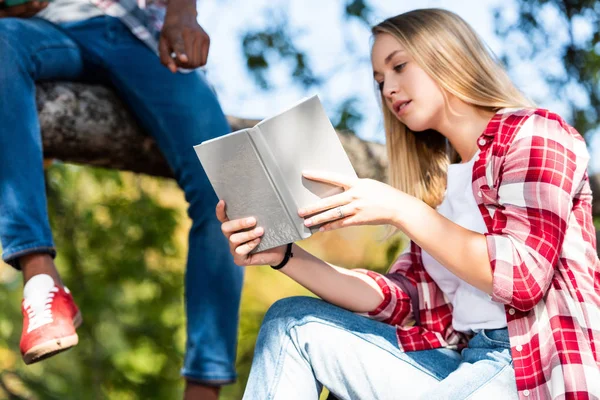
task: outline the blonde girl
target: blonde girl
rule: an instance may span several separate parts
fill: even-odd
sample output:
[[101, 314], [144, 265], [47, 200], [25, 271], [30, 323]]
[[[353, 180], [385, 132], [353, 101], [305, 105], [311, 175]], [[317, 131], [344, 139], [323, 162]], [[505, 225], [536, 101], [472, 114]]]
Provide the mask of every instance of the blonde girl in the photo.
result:
[[385, 275], [363, 270], [348, 270], [328, 264], [292, 244], [250, 255], [264, 231], [253, 218], [228, 221], [223, 201], [216, 208], [237, 265], [270, 264], [322, 298], [287, 298], [274, 304], [265, 316], [256, 345], [255, 356], [244, 399], [317, 399], [324, 384], [338, 399], [495, 399], [600, 399], [600, 262], [597, 257], [587, 167], [589, 158], [583, 138], [556, 114], [535, 107], [514, 87], [501, 66], [469, 25], [450, 11], [423, 8], [388, 19], [373, 28], [372, 62], [374, 79], [380, 89], [390, 166], [391, 185], [367, 179], [351, 180], [320, 171], [307, 171], [304, 177], [341, 186], [345, 191], [297, 211], [308, 226], [324, 223], [324, 230], [367, 224], [387, 224], [405, 233], [412, 242]]

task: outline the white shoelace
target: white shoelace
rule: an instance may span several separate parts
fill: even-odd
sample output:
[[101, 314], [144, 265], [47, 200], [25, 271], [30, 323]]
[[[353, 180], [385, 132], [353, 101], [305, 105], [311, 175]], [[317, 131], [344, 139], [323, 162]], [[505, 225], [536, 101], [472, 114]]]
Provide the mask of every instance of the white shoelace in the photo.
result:
[[28, 314], [29, 322], [27, 333], [28, 333], [40, 327], [53, 322], [52, 305], [55, 294], [59, 289], [55, 286], [48, 291], [44, 299], [36, 296], [38, 298], [26, 299], [24, 301], [24, 306], [25, 310]]

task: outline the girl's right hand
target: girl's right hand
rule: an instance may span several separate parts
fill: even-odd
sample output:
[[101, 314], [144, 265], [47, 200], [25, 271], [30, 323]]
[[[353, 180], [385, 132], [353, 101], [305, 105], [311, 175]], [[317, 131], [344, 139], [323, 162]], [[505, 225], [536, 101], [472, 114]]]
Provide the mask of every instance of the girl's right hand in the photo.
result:
[[221, 228], [223, 233], [229, 241], [230, 251], [233, 256], [235, 264], [239, 266], [260, 265], [278, 265], [283, 261], [287, 246], [285, 245], [270, 249], [254, 254], [249, 254], [260, 242], [260, 238], [264, 232], [263, 227], [257, 227], [251, 230], [243, 231], [256, 226], [256, 219], [252, 217], [234, 220], [229, 220], [225, 211], [225, 202], [220, 200], [216, 208], [216, 215], [219, 221], [222, 223]]

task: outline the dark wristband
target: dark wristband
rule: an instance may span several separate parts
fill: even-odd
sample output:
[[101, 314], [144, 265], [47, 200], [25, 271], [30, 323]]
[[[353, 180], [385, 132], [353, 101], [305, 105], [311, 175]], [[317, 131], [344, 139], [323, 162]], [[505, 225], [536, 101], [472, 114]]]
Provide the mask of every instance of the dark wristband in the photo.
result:
[[288, 243], [286, 251], [284, 258], [281, 263], [275, 266], [270, 265], [272, 269], [278, 270], [282, 268], [288, 263], [289, 259], [293, 257], [292, 248], [292, 243]]

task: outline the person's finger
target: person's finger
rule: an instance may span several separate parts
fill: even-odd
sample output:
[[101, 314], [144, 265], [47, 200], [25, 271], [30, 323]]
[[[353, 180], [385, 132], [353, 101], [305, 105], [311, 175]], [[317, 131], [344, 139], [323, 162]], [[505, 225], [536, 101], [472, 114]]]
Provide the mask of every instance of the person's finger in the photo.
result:
[[174, 59], [175, 63], [179, 66], [184, 66], [188, 61], [188, 57], [186, 54], [185, 43], [181, 33], [178, 31], [167, 35], [167, 39], [169, 43], [170, 47], [175, 54]]
[[167, 67], [173, 73], [177, 72], [177, 67], [171, 56], [172, 51], [167, 40], [164, 36], [161, 36], [159, 40], [159, 55], [161, 63]]
[[224, 200], [220, 200], [217, 204], [216, 209], [216, 215], [218, 220], [222, 223], [229, 221], [229, 219], [226, 214], [225, 207], [225, 202]]
[[229, 235], [245, 229], [254, 227], [256, 224], [256, 219], [253, 217], [245, 218], [227, 221], [222, 224], [221, 228], [224, 234]]
[[256, 248], [260, 242], [261, 238], [258, 238], [239, 246], [235, 249], [235, 253], [239, 255], [245, 255], [249, 254], [252, 250]]
[[346, 227], [350, 226], [359, 225], [358, 221], [354, 218], [353, 217], [355, 216], [350, 216], [327, 223], [320, 226], [319, 231], [323, 232], [324, 231], [329, 231]]
[[338, 194], [324, 198], [314, 203], [301, 208], [298, 211], [299, 216], [303, 217], [321, 212], [327, 210], [331, 209], [338, 206], [345, 205], [349, 203], [353, 200], [351, 196], [346, 192]]
[[202, 37], [200, 34], [196, 33], [194, 36], [193, 52], [193, 56], [191, 58], [190, 63], [192, 63], [196, 69], [201, 66], [202, 66], [202, 54], [201, 56], [202, 48]]
[[188, 68], [194, 68], [194, 60], [193, 62], [194, 57], [195, 47], [194, 42], [195, 36], [194, 32], [188, 30], [184, 30], [182, 34], [184, 46], [184, 50], [183, 52], [184, 58], [180, 58], [181, 66]]
[[316, 171], [309, 170], [301, 172], [304, 178], [312, 180], [327, 183], [347, 189], [353, 186], [356, 182], [357, 178], [347, 176], [337, 173], [325, 171]]
[[203, 66], [207, 64], [210, 45], [210, 37], [207, 35], [203, 35], [204, 37], [201, 43], [200, 48], [200, 66]]
[[264, 233], [264, 229], [262, 227], [258, 227], [250, 231], [243, 232], [232, 234], [229, 239], [232, 244], [239, 245], [245, 243], [260, 237]]
[[348, 205], [344, 206], [339, 206], [327, 211], [313, 216], [305, 220], [305, 226], [313, 226], [323, 224], [327, 222], [332, 221], [339, 220], [351, 216], [355, 214], [355, 209], [351, 206]]

